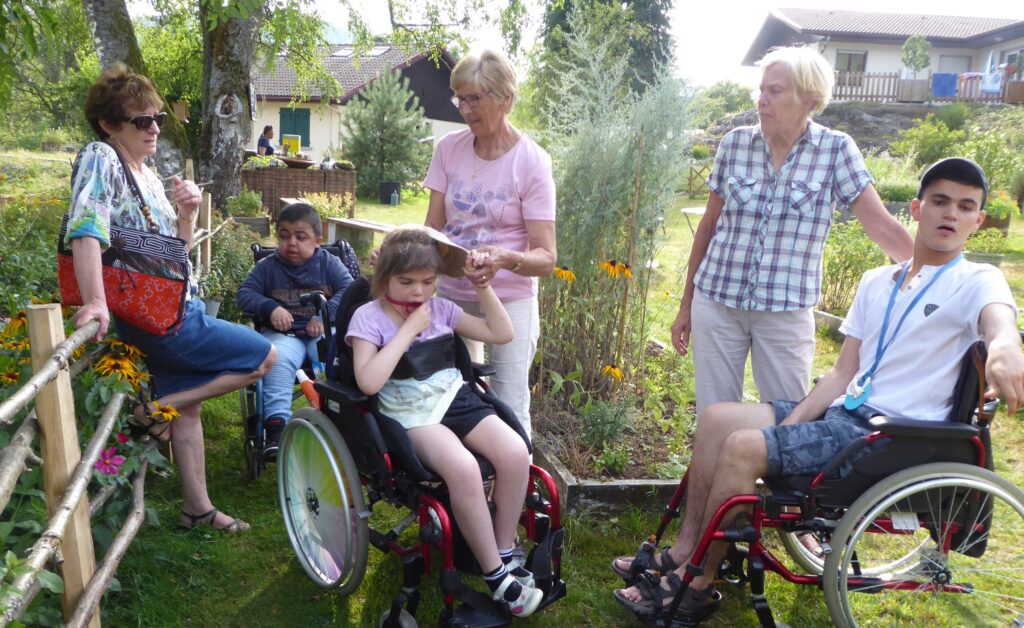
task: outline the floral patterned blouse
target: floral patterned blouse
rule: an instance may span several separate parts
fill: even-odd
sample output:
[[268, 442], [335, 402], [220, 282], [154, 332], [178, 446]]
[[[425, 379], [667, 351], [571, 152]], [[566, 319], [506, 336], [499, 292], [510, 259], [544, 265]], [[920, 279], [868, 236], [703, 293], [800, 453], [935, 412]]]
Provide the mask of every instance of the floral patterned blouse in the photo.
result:
[[[126, 178], [126, 174], [114, 149], [106, 142], [92, 142], [82, 149], [76, 158], [72, 172], [70, 216], [65, 242], [82, 237], [92, 237], [98, 240], [104, 250], [110, 246], [110, 224], [125, 228], [148, 231], [148, 222], [141, 212], [139, 204]], [[141, 174], [136, 174], [136, 180], [161, 234], [177, 237], [176, 213], [166, 194], [162, 181], [151, 169], [145, 168]]]

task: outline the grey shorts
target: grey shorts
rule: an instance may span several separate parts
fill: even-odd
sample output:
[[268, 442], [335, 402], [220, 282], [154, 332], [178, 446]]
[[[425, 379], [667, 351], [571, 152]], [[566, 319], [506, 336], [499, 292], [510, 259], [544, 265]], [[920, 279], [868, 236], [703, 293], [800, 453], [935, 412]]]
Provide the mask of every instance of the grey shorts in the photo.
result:
[[[779, 425], [800, 402], [779, 400], [772, 403], [775, 413], [776, 426], [762, 428], [768, 451], [768, 475], [814, 475], [852, 441], [873, 431], [869, 423], [870, 418], [882, 414], [871, 407], [864, 405], [852, 411], [847, 411], [842, 405], [829, 407], [822, 417], [812, 422], [788, 425]], [[851, 468], [855, 458], [848, 461], [839, 471], [840, 476], [845, 475]]]

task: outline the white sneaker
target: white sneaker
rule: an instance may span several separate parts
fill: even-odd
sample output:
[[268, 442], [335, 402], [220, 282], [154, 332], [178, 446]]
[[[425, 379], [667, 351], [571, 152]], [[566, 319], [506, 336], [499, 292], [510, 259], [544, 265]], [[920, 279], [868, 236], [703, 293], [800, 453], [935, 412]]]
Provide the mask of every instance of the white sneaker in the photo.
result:
[[533, 574], [525, 567], [526, 561], [526, 557], [525, 553], [522, 549], [517, 547], [513, 551], [511, 560], [506, 565], [508, 572], [515, 577], [522, 586], [535, 587], [536, 583]]
[[505, 599], [504, 595], [509, 586], [519, 581], [509, 573], [497, 589], [493, 594], [492, 598], [496, 601], [506, 604], [513, 616], [522, 618], [530, 615], [536, 611], [543, 599], [544, 595], [542, 591], [533, 587], [520, 584], [521, 588], [521, 592], [517, 599], [511, 602]]

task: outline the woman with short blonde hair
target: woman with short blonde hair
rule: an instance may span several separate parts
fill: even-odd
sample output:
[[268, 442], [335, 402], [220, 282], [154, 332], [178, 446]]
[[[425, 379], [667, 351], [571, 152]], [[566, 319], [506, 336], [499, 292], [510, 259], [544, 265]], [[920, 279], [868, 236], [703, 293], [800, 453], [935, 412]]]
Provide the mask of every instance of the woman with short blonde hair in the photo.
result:
[[794, 85], [798, 94], [815, 102], [810, 114], [820, 114], [827, 106], [831, 98], [835, 80], [834, 71], [822, 54], [812, 47], [804, 46], [802, 47], [785, 47], [773, 49], [754, 65], [764, 71], [776, 64], [784, 65], [792, 76]]

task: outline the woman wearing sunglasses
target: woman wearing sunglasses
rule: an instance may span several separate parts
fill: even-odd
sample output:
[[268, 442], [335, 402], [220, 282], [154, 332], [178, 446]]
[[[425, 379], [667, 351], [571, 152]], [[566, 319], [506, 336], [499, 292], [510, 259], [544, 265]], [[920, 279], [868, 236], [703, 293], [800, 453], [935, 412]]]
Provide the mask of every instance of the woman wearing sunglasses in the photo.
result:
[[[480, 317], [482, 313], [474, 285], [481, 280], [490, 282], [513, 322], [515, 337], [509, 344], [488, 346], [488, 358], [497, 373], [490, 379], [495, 395], [514, 409], [528, 435], [531, 431], [528, 376], [539, 338], [538, 287], [537, 277], [552, 273], [556, 259], [555, 190], [550, 157], [538, 144], [515, 128], [507, 119], [516, 98], [516, 73], [507, 58], [491, 50], [465, 56], [453, 69], [450, 82], [454, 102], [469, 129], [450, 133], [438, 141], [423, 187], [431, 189], [426, 225], [438, 230], [463, 247], [484, 253], [476, 270], [459, 279], [441, 277], [438, 282], [438, 294], [459, 304], [467, 312]], [[482, 345], [470, 341], [471, 354], [476, 362], [483, 359]]]
[[[195, 219], [201, 196], [197, 185], [173, 176], [169, 201], [161, 178], [144, 163], [157, 149], [157, 138], [168, 115], [160, 110], [162, 102], [149, 81], [119, 64], [101, 74], [86, 94], [85, 115], [100, 140], [88, 144], [78, 155], [73, 167], [70, 215], [66, 240], [72, 251], [75, 271], [84, 304], [72, 318], [77, 329], [92, 319], [100, 322], [97, 340], [106, 334], [110, 320], [102, 280], [101, 252], [110, 246], [110, 225], [178, 237], [191, 246]], [[218, 511], [211, 502], [206, 489], [205, 454], [200, 412], [201, 402], [255, 382], [270, 370], [276, 355], [270, 342], [249, 328], [207, 317], [193, 284], [180, 327], [164, 336], [152, 334], [114, 318], [117, 336], [141, 349], [150, 375], [154, 402], [144, 394], [128, 421], [155, 439], [172, 442], [184, 497], [180, 523], [189, 529], [202, 524], [231, 534], [249, 529], [249, 524]], [[158, 406], [172, 406], [181, 414], [171, 422], [160, 422]]]

